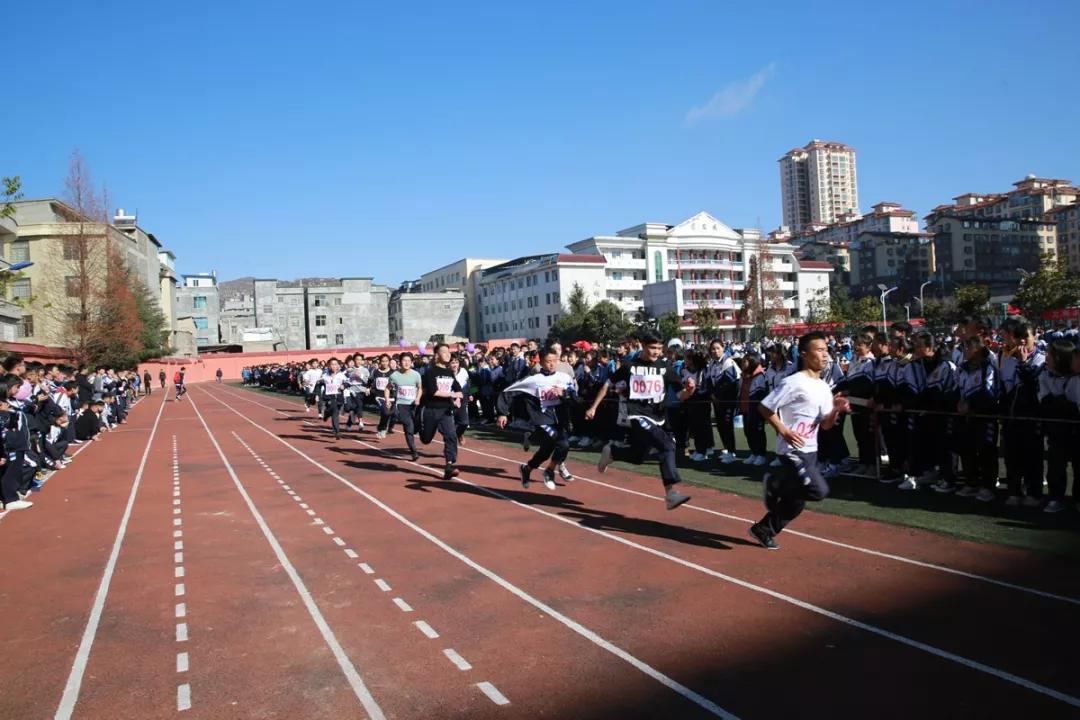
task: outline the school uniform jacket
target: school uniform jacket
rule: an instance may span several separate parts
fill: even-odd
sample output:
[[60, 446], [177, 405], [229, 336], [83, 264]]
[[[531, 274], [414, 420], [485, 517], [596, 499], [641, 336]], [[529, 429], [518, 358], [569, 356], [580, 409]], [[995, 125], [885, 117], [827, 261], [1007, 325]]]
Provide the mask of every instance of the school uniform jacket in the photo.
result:
[[959, 390], [961, 398], [969, 407], [972, 413], [991, 413], [995, 412], [1000, 392], [1000, 386], [997, 369], [991, 358], [983, 360], [969, 361], [964, 363], [959, 372]]
[[905, 407], [927, 410], [955, 411], [959, 395], [958, 372], [951, 360], [933, 357], [916, 359], [904, 367], [902, 401]]
[[[556, 371], [550, 374], [542, 372], [527, 377], [505, 388], [496, 400], [496, 410], [499, 415], [526, 419], [531, 424], [538, 427], [549, 426], [568, 427], [568, 401], [577, 399], [577, 386], [574, 378], [563, 372]], [[563, 388], [563, 395], [557, 395], [552, 391], [556, 388]]]
[[1014, 356], [1005, 357], [1001, 362], [1000, 371], [1002, 393], [1000, 410], [1004, 416], [1032, 416], [1038, 412], [1039, 402], [1039, 380], [1045, 369], [1045, 354], [1036, 349], [1025, 362]]
[[741, 375], [738, 365], [731, 356], [726, 355], [722, 358], [712, 360], [704, 372], [706, 388], [713, 399], [719, 401], [731, 401], [736, 399], [739, 391], [739, 383]]

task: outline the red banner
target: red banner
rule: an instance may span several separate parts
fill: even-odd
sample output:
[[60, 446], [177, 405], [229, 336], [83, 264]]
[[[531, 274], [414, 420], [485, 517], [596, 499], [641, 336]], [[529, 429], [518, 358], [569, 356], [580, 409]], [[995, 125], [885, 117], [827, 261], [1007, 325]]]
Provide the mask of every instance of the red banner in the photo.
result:
[[1055, 321], [1080, 319], [1080, 307], [1067, 308], [1047, 311], [1042, 314], [1043, 320], [1055, 320]]

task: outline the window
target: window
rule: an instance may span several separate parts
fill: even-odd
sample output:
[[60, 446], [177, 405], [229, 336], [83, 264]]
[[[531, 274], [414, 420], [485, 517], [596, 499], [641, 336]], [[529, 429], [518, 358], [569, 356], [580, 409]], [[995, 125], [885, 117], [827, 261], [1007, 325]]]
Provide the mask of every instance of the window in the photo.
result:
[[207, 309], [207, 297], [203, 296], [193, 296], [193, 309], [198, 310], [203, 310]]
[[314, 295], [314, 307], [321, 307], [326, 305], [326, 297], [323, 295]]
[[205, 338], [201, 337], [200, 338], [196, 338], [196, 344], [202, 346], [209, 345], [209, 338]]
[[341, 306], [342, 304], [342, 298], [340, 297], [335, 297], [334, 299], [334, 303], [332, 303], [336, 306]]
[[81, 246], [77, 238], [64, 238], [63, 243], [63, 256], [64, 260], [76, 260], [80, 259], [81, 253]]
[[31, 297], [31, 282], [29, 278], [22, 278], [13, 281], [11, 284], [11, 294], [12, 300], [17, 301], [21, 300], [25, 301], [29, 301]]
[[81, 280], [79, 276], [67, 276], [65, 279], [65, 288], [67, 297], [79, 297], [81, 293]]
[[342, 317], [338, 317], [337, 320], [337, 324], [339, 325], [343, 325], [344, 323], [344, 318]]
[[276, 297], [276, 302], [280, 304], [284, 303], [285, 299], [283, 295], [279, 295], [277, 296]]
[[22, 240], [20, 241], [13, 241], [11, 247], [11, 256], [10, 261], [13, 263], [28, 261], [30, 260], [29, 241]]
[[326, 347], [327, 343], [327, 336], [323, 334], [315, 335], [315, 347]]
[[344, 334], [335, 334], [335, 338], [334, 343], [336, 345], [344, 345]]
[[19, 327], [19, 337], [24, 338], [33, 337], [34, 333], [33, 315], [26, 315], [21, 317], [21, 321]]
[[261, 312], [265, 315], [272, 315], [274, 310], [273, 305], [264, 305]]
[[315, 318], [315, 325], [319, 327], [327, 325], [327, 317], [324, 315], [317, 315]]
[[663, 264], [661, 252], [657, 249], [654, 253], [655, 278], [655, 282], [659, 282], [663, 281]]
[[546, 293], [545, 296], [545, 304], [551, 304], [551, 293]]
[[297, 316], [289, 317], [289, 327], [295, 328], [299, 328], [301, 324], [301, 318]]
[[196, 328], [200, 330], [204, 330], [208, 329], [208, 318], [204, 317], [197, 317], [193, 318], [194, 322]]

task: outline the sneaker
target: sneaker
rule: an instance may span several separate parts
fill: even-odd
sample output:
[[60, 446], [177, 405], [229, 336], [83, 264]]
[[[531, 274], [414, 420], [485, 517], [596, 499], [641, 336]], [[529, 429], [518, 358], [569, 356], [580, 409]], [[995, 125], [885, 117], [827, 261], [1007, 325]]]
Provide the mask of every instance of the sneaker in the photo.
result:
[[993, 502], [996, 498], [996, 493], [991, 488], [984, 487], [979, 490], [975, 497], [978, 500], [982, 502]]
[[837, 466], [831, 463], [827, 463], [822, 471], [822, 476], [828, 479], [836, 477], [839, 473]]
[[766, 465], [767, 461], [764, 455], [760, 455], [762, 456], [757, 456], [754, 460], [752, 464], [756, 466], [762, 466]]
[[449, 480], [460, 475], [459, 470], [452, 464], [448, 463], [445, 467], [443, 480]]
[[905, 475], [904, 478], [897, 486], [898, 489], [906, 491], [911, 490], [915, 490], [917, 486], [915, 479], [911, 476]]
[[956, 495], [960, 497], [975, 497], [978, 493], [978, 489], [973, 486], [967, 485], [961, 487], [956, 491]]
[[557, 466], [557, 471], [561, 478], [566, 482], [570, 482], [575, 479], [572, 473], [567, 468], [564, 463], [560, 463], [558, 467]]
[[775, 457], [773, 461], [769, 463], [770, 468], [771, 467], [779, 467], [782, 465], [781, 461], [779, 457]]
[[726, 451], [722, 452], [720, 462], [723, 464], [730, 464], [738, 460], [737, 456], [733, 453]]
[[666, 491], [665, 495], [666, 505], [668, 510], [672, 510], [689, 501], [692, 497], [678, 492], [673, 486], [669, 486]]
[[597, 465], [598, 472], [605, 473], [609, 465], [613, 462], [612, 449], [612, 445], [609, 443], [603, 446], [600, 452], [600, 456]]
[[697, 462], [702, 462], [706, 460], [707, 456], [699, 452], [695, 452], [690, 456], [690, 460]]
[[525, 434], [522, 439], [521, 446], [523, 451], [528, 452], [531, 447], [531, 440], [529, 434]]
[[523, 463], [519, 467], [519, 474], [522, 486], [525, 490], [529, 487], [530, 481], [531, 469], [529, 465]]
[[386, 432], [385, 430], [381, 430], [376, 433], [377, 439], [381, 440], [386, 438]]
[[1027, 508], [1036, 508], [1042, 505], [1042, 497], [1026, 496], [1021, 500], [1021, 506]]
[[1065, 506], [1062, 501], [1055, 499], [1050, 499], [1043, 509], [1043, 513], [1057, 513], [1065, 510]]
[[26, 509], [33, 506], [33, 502], [20, 499], [20, 500], [7, 503], [4, 507], [5, 512], [6, 511]]
[[415, 452], [411, 452], [411, 459], [414, 463], [415, 462], [419, 459], [419, 453]]
[[554, 478], [555, 474], [550, 468], [544, 468], [542, 472], [544, 486], [549, 490], [556, 490], [557, 486]]
[[755, 456], [751, 455], [744, 458], [734, 457], [734, 461], [740, 462], [744, 464], [751, 464]]
[[1017, 495], [1010, 495], [1005, 502], [1005, 506], [1015, 508], [1021, 506], [1022, 498]]
[[576, 446], [580, 443], [581, 439], [580, 437], [575, 435], [568, 438], [568, 444], [572, 446]]
[[754, 539], [763, 547], [770, 550], [778, 550], [779, 546], [775, 541], [774, 537], [756, 524], [750, 526], [748, 533]]
[[935, 492], [942, 493], [950, 493], [955, 491], [956, 487], [955, 485], [947, 480], [943, 479], [931, 487]]

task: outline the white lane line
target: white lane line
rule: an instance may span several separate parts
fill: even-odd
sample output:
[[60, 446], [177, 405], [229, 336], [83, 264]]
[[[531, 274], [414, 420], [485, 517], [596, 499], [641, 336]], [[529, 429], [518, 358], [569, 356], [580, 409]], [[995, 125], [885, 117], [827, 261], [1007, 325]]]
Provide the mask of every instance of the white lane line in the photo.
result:
[[510, 704], [510, 702], [494, 685], [486, 681], [476, 685], [494, 704], [502, 706]]
[[289, 577], [302, 601], [342, 670], [354, 693], [372, 720], [384, 720], [385, 715], [373, 697], [319, 609], [306, 586], [239, 479], [234, 469], [192, 398], [191, 405], [209, 437], [234, 484], [274, 552], [280, 564]]
[[413, 608], [405, 601], [399, 597], [395, 597], [393, 600], [394, 604], [401, 610], [404, 612], [412, 612]]
[[183, 548], [183, 541], [179, 540], [178, 540], [174, 542], [174, 550], [182, 550]]
[[335, 538], [332, 538], [334, 543], [339, 546], [344, 547], [346, 544], [344, 540], [342, 538], [338, 537], [333, 537]]
[[345, 548], [344, 553], [351, 559], [358, 559], [358, 555], [355, 551], [350, 548]]
[[185, 595], [186, 591], [185, 585], [182, 583], [177, 583], [175, 586], [175, 596], [180, 597]]
[[391, 589], [390, 585], [384, 580], [380, 578], [374, 580], [374, 583], [379, 587], [381, 591], [386, 592], [390, 591]]
[[180, 538], [184, 535], [182, 530], [174, 530], [173, 533], [173, 537], [176, 538]]
[[[310, 516], [316, 516], [316, 512], [310, 508], [304, 511]], [[320, 522], [314, 523], [317, 524], [323, 524], [322, 521], [318, 521]]]
[[332, 528], [328, 526], [324, 526], [323, 528], [322, 526], [322, 531], [328, 535], [333, 535], [335, 534]]
[[174, 555], [174, 562], [177, 563], [182, 563], [183, 561], [183, 553], [181, 552], [175, 552]]
[[420, 620], [413, 623], [428, 639], [435, 639], [439, 637], [439, 635], [426, 621]]
[[176, 642], [184, 642], [188, 640], [188, 627], [186, 623], [176, 623]]
[[301, 503], [300, 506], [301, 508], [306, 510], [310, 508], [309, 507], [306, 503]]
[[93, 601], [89, 617], [85, 628], [55, 716], [56, 720], [66, 720], [71, 717], [76, 705], [92, 647], [100, 621], [101, 616], [136, 497], [143, 475], [152, 443], [156, 434], [167, 396], [165, 396], [160, 405], [133, 482], [132, 486], [104, 572]]
[[191, 694], [190, 685], [185, 683], [178, 686], [177, 691], [177, 711], [184, 711], [190, 709], [191, 705]]
[[362, 562], [357, 565], [366, 574], [374, 574], [374, 571], [366, 562]]
[[187, 672], [189, 668], [189, 660], [187, 652], [181, 652], [177, 654], [176, 663], [176, 672], [178, 673]]
[[174, 577], [179, 578], [184, 577], [185, 573], [184, 567], [180, 566], [175, 568], [174, 573]]
[[175, 606], [175, 618], [182, 618], [186, 617], [186, 603], [177, 603]]
[[282, 489], [289, 491], [291, 489], [289, 485], [282, 484]]
[[[859, 546], [797, 530], [784, 529], [785, 536], [793, 536], [856, 552], [994, 585], [1044, 598], [1076, 605], [1080, 605], [1080, 598], [1062, 595], [938, 564]], [[656, 501], [665, 501], [663, 497], [575, 474], [575, 479], [616, 491], [641, 497]], [[686, 503], [683, 507], [714, 516], [742, 523], [753, 524], [756, 520], [718, 511], [691, 503]], [[469, 447], [459, 447], [460, 450], [511, 464], [517, 464], [515, 461]]]
[[[263, 427], [226, 403], [207, 393], [208, 397], [291, 450], [304, 459], [358, 494], [448, 554], [579, 635], [712, 714], [730, 720], [737, 720], [737, 717], [695, 691], [685, 686], [607, 640], [595, 632], [561, 613], [489, 569], [481, 565], [377, 498], [313, 458], [289, 442]], [[241, 395], [235, 396], [257, 406], [263, 404], [251, 401]], [[272, 408], [262, 405], [275, 412], [280, 412]]]
[[173, 521], [174, 526], [181, 526], [182, 524], [182, 519], [176, 517]]
[[466, 671], [471, 669], [472, 667], [465, 659], [452, 648], [448, 648], [443, 650], [444, 655], [461, 671]]
[[325, 524], [323, 520], [321, 518], [315, 517], [312, 522], [316, 525], [323, 525]]

